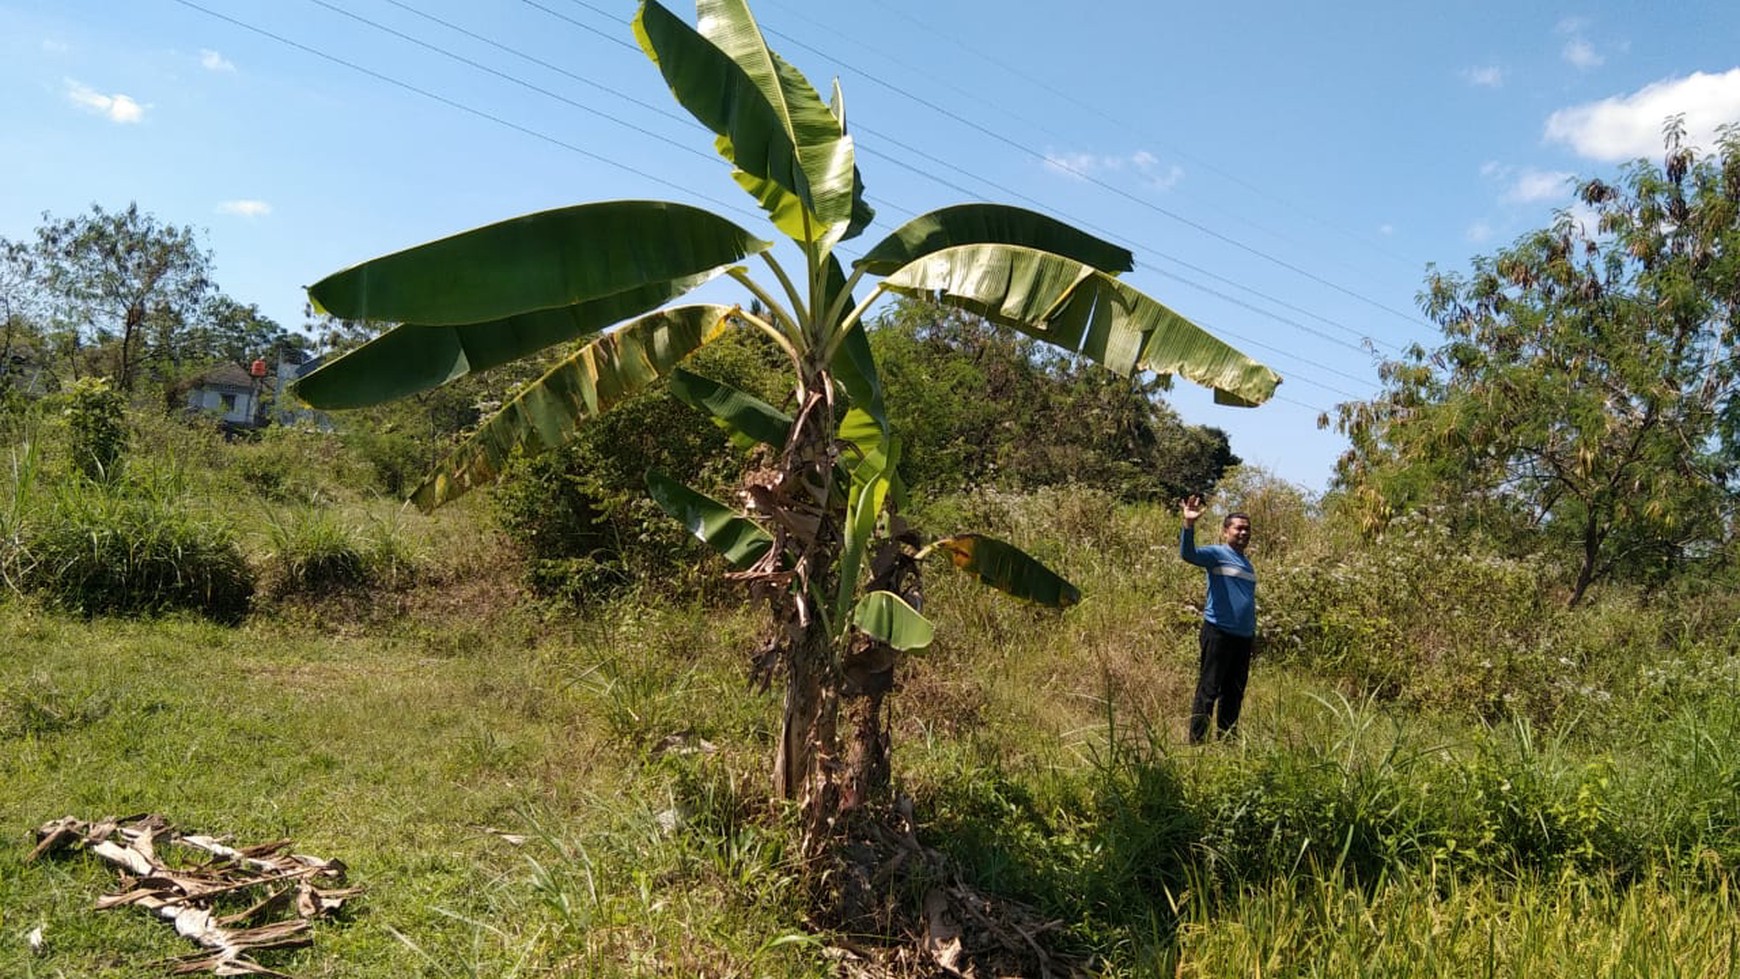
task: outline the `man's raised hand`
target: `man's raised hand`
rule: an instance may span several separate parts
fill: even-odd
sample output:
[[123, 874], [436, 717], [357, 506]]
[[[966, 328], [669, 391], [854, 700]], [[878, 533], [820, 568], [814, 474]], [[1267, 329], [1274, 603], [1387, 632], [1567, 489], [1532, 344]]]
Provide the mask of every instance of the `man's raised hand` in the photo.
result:
[[1187, 525], [1192, 525], [1203, 513], [1206, 507], [1202, 498], [1199, 494], [1191, 494], [1180, 502], [1182, 518]]

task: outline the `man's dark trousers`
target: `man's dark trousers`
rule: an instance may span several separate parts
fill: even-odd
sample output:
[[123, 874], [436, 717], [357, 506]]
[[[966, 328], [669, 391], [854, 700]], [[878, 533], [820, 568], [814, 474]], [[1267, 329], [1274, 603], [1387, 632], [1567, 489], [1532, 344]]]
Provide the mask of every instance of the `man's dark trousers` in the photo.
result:
[[1192, 744], [1201, 743], [1207, 736], [1211, 714], [1215, 716], [1220, 733], [1224, 736], [1233, 729], [1239, 717], [1249, 672], [1253, 637], [1228, 633], [1205, 621], [1202, 625], [1199, 642], [1201, 651], [1200, 674], [1189, 723], [1189, 739]]

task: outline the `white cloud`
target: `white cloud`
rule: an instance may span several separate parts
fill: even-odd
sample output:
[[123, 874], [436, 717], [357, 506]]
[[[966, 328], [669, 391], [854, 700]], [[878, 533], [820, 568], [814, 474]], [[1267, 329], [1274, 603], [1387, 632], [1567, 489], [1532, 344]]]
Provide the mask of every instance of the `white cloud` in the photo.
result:
[[1080, 179], [1086, 179], [1102, 173], [1130, 171], [1136, 174], [1144, 184], [1162, 190], [1170, 190], [1185, 176], [1184, 168], [1176, 164], [1165, 164], [1148, 150], [1138, 150], [1126, 155], [1101, 155], [1089, 153], [1048, 151], [1045, 157], [1045, 166], [1054, 172]]
[[1507, 202], [1524, 204], [1558, 200], [1568, 197], [1570, 193], [1569, 181], [1576, 175], [1562, 171], [1543, 171], [1526, 168], [1517, 175], [1503, 196]]
[[62, 41], [51, 39], [43, 39], [40, 45], [42, 51], [47, 54], [55, 55], [64, 54], [70, 51], [70, 45]]
[[1477, 87], [1496, 88], [1502, 87], [1505, 75], [1504, 69], [1495, 65], [1477, 66], [1463, 69], [1461, 75], [1468, 83]]
[[1496, 161], [1486, 161], [1480, 166], [1480, 176], [1490, 178], [1502, 176], [1508, 172], [1509, 168]]
[[1386, 223], [1379, 226], [1378, 230], [1379, 234], [1387, 237], [1393, 235], [1394, 231], [1393, 225]]
[[1479, 244], [1490, 240], [1493, 234], [1493, 229], [1486, 221], [1478, 220], [1469, 225], [1465, 231], [1465, 238], [1472, 243]]
[[272, 211], [271, 205], [265, 201], [250, 199], [239, 199], [221, 202], [216, 208], [219, 213], [246, 218], [254, 218], [269, 215]]
[[1584, 157], [1609, 163], [1656, 155], [1662, 148], [1662, 126], [1670, 116], [1684, 114], [1688, 144], [1712, 147], [1719, 125], [1740, 122], [1740, 67], [1720, 74], [1695, 73], [1686, 77], [1655, 82], [1634, 93], [1556, 111], [1546, 120], [1545, 139], [1565, 144]]
[[[1586, 19], [1578, 17], [1568, 17], [1560, 20], [1555, 26], [1554, 33], [1568, 38], [1561, 50], [1563, 60], [1581, 70], [1591, 70], [1602, 65], [1606, 59], [1587, 38], [1586, 34], [1589, 23]], [[1629, 46], [1622, 41], [1613, 46], [1623, 51]]]
[[1605, 60], [1588, 40], [1580, 37], [1574, 37], [1564, 45], [1561, 54], [1563, 59], [1579, 69], [1588, 70], [1601, 66]]
[[1054, 172], [1081, 179], [1092, 173], [1098, 166], [1099, 158], [1091, 154], [1081, 153], [1060, 153], [1048, 151], [1045, 156], [1045, 166]]
[[105, 95], [81, 83], [68, 79], [66, 83], [68, 99], [74, 104], [87, 111], [105, 116], [113, 122], [126, 124], [142, 122], [146, 107], [124, 94]]
[[221, 72], [235, 72], [235, 65], [215, 50], [202, 49], [200, 56], [200, 63], [206, 70]]

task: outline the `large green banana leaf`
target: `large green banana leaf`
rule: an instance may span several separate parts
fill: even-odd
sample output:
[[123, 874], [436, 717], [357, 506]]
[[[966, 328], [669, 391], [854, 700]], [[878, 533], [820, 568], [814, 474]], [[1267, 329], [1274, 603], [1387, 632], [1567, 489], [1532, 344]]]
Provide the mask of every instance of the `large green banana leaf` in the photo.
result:
[[677, 482], [658, 470], [649, 469], [645, 475], [649, 495], [665, 512], [680, 522], [695, 536], [715, 549], [735, 568], [740, 570], [749, 567], [762, 557], [772, 545], [772, 537], [751, 520], [711, 498]]
[[784, 116], [813, 198], [809, 205], [819, 225], [809, 233], [795, 236], [800, 240], [821, 240], [829, 249], [835, 241], [855, 236], [874, 216], [863, 198], [860, 174], [855, 165], [855, 147], [845, 128], [843, 99], [828, 105], [797, 68], [769, 49], [745, 0], [697, 0], [698, 31], [741, 66], [771, 104]]
[[[852, 143], [834, 113], [802, 75], [768, 49], [754, 20], [741, 0], [704, 0], [699, 4], [701, 32], [694, 30], [655, 1], [644, 0], [633, 26], [643, 49], [658, 66], [679, 103], [718, 136], [718, 151], [745, 175], [738, 179], [774, 218], [783, 231], [799, 241], [834, 241], [843, 235], [862, 205]], [[796, 208], [786, 196], [796, 197]]]
[[295, 384], [296, 394], [313, 406], [328, 409], [356, 408], [379, 404], [435, 388], [470, 373], [508, 363], [558, 343], [580, 339], [658, 307], [714, 277], [717, 271], [656, 283], [570, 306], [526, 313], [486, 323], [457, 326], [401, 325], [328, 363]]
[[842, 459], [842, 466], [850, 472], [847, 494], [847, 509], [838, 567], [838, 586], [834, 606], [834, 622], [840, 622], [851, 607], [861, 569], [875, 531], [877, 521], [893, 485], [900, 441], [885, 436], [862, 409], [853, 406], [842, 423], [842, 438], [858, 447], [858, 457]]
[[990, 203], [969, 203], [947, 207], [918, 216], [898, 228], [853, 264], [875, 275], [886, 276], [917, 259], [948, 247], [975, 244], [1001, 244], [1022, 246], [1071, 258], [1107, 273], [1127, 272], [1133, 268], [1134, 257], [1129, 250], [1091, 235], [1061, 221], [1019, 207]]
[[670, 392], [680, 401], [707, 414], [731, 435], [739, 447], [748, 448], [759, 442], [779, 449], [785, 445], [790, 433], [792, 418], [765, 402], [731, 385], [699, 375], [679, 367], [671, 375]]
[[1079, 589], [1018, 548], [1001, 540], [978, 534], [963, 534], [942, 539], [921, 550], [919, 558], [938, 551], [946, 553], [955, 567], [965, 572], [976, 574], [983, 583], [1016, 597], [1053, 608], [1065, 608], [1080, 602]]
[[[854, 164], [853, 172], [854, 192], [853, 210], [850, 223], [842, 235], [842, 240], [848, 240], [856, 237], [873, 222], [876, 213], [864, 199], [864, 184], [861, 172]], [[842, 134], [849, 134], [846, 119], [846, 107], [838, 76], [832, 83], [832, 96], [829, 102], [829, 108], [838, 121]]]
[[613, 201], [567, 207], [514, 218], [368, 261], [324, 278], [307, 291], [318, 309], [340, 318], [436, 326], [454, 326], [485, 323], [532, 311], [565, 307], [668, 282], [709, 274], [772, 246], [709, 211], [681, 204], [655, 201]]
[[433, 509], [496, 477], [516, 450], [530, 455], [565, 443], [583, 424], [668, 374], [685, 356], [724, 333], [735, 307], [707, 304], [676, 307], [648, 314], [588, 344], [521, 391], [490, 418], [444, 463], [441, 470], [418, 488], [411, 499], [423, 510]]
[[871, 637], [898, 650], [907, 651], [927, 647], [933, 639], [934, 626], [899, 596], [887, 591], [873, 591], [863, 597], [853, 610], [853, 624]]
[[1011, 245], [981, 244], [946, 248], [913, 261], [888, 276], [883, 283], [895, 291], [956, 306], [1092, 360], [1123, 375], [1140, 370], [1179, 375], [1213, 389], [1218, 402], [1249, 407], [1269, 399], [1281, 379], [1274, 371], [1226, 344], [1157, 301], [1089, 265], [1059, 255]]
[[[830, 366], [834, 376], [841, 383], [851, 403], [869, 413], [885, 437], [889, 433], [889, 426], [883, 389], [875, 360], [862, 319], [852, 324], [850, 329], [841, 339]], [[828, 255], [825, 282], [830, 301], [845, 292], [847, 281], [843, 267], [836, 256]], [[856, 304], [849, 295], [845, 304], [848, 309]], [[836, 324], [827, 324], [825, 333], [831, 334]]]

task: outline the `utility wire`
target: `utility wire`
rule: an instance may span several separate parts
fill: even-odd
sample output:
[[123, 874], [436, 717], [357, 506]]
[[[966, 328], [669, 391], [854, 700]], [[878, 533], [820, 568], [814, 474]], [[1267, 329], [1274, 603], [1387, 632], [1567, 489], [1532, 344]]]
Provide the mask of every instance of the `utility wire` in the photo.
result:
[[[1198, 274], [1243, 291], [1283, 308], [1347, 330], [1332, 320], [1148, 245], [1090, 222], [1078, 221], [1079, 226], [1135, 249], [1143, 254], [1152, 254]], [[1366, 353], [1362, 347], [1230, 296], [1159, 267], [1151, 267], [1152, 271], [1189, 286], [1235, 303], [1246, 309], [1358, 353]], [[1022, 192], [987, 178], [982, 178], [898, 140], [859, 125], [859, 131], [872, 135], [939, 165], [948, 167], [976, 179], [1006, 195], [1044, 209], [1044, 203]], [[969, 197], [976, 196], [974, 192], [944, 179], [932, 171], [921, 169], [869, 147], [861, 147], [864, 154], [878, 157]]]
[[[213, 10], [191, 0], [172, 0], [183, 6], [335, 64], [339, 65], [461, 112], [497, 124], [632, 175], [646, 179], [684, 194], [694, 194], [690, 188], [605, 157], [577, 145], [369, 68]], [[738, 213], [759, 215], [742, 208], [705, 195], [695, 194], [702, 199]]]
[[[327, 0], [307, 0], [313, 4], [424, 49], [647, 136], [686, 153], [713, 162], [716, 156], [600, 110], [562, 94], [355, 13]], [[649, 104], [595, 82], [432, 15], [421, 12], [397, 0], [386, 0], [394, 6], [549, 69], [653, 111], [658, 111]]]
[[[848, 38], [858, 47], [891, 62], [902, 74], [922, 77], [1017, 123], [1023, 131], [1042, 132], [1062, 142], [1070, 138], [1061, 135], [1047, 123], [1028, 118], [1005, 103], [993, 101], [881, 49], [863, 43], [861, 39]], [[1419, 265], [1348, 230], [1331, 224], [1277, 196], [1190, 154], [1166, 145], [1163, 141], [1149, 137], [1148, 141], [1159, 146], [1169, 157], [1176, 157], [1230, 182], [1281, 204], [1319, 225], [1326, 226], [1382, 255], [1417, 271]], [[1092, 109], [1097, 115], [1125, 129], [1128, 121], [1115, 119], [1097, 106], [1092, 106], [1024, 74], [1016, 72], [1000, 62], [967, 46], [956, 37], [947, 37], [951, 43], [1002, 70], [1074, 104]], [[1290, 234], [1220, 209], [1217, 215], [1273, 237], [1296, 249], [1310, 248]], [[774, 8], [784, 10], [792, 17], [838, 38], [847, 38], [840, 30], [797, 11], [787, 4], [771, 3]], [[898, 12], [911, 23], [920, 23], [909, 14]]]
[[[1417, 272], [1421, 264], [1381, 245], [1362, 234], [1355, 232], [1304, 208], [1295, 203], [1208, 161], [1149, 137], [1169, 154], [1184, 160], [1250, 192], [1283, 206], [1322, 227], [1332, 230], [1378, 254]], [[961, 50], [1000, 70], [1118, 126], [1127, 126], [1127, 121], [1111, 115], [1101, 106], [1076, 97], [1027, 73], [1019, 71], [964, 42], [949, 32], [938, 31], [911, 14], [884, 2], [880, 6], [933, 36], [939, 36]], [[884, 52], [878, 52], [898, 64], [899, 60]], [[780, 7], [791, 12], [791, 7], [776, 3]]]
[[[850, 71], [903, 97], [971, 128], [1049, 166], [1061, 169], [1100, 188], [1150, 209], [1212, 237], [1402, 319], [1415, 326], [1428, 326], [1412, 314], [1387, 305], [1185, 217], [1096, 177], [1071, 165], [994, 131], [932, 101], [889, 82], [869, 71], [814, 47], [786, 33], [764, 26], [762, 30], [820, 57], [833, 61]], [[1271, 297], [1152, 248], [1143, 248], [1146, 253], [1155, 254], [1222, 282], [1245, 290], [1300, 314], [1312, 317], [1362, 340], [1368, 340], [1397, 351], [1402, 350], [1400, 346], [1381, 339], [1367, 336], [1334, 320]], [[1005, 193], [1016, 193], [985, 178], [903, 143], [889, 135], [859, 124], [853, 128], [886, 141], [994, 187]], [[556, 13], [535, 0], [521, 1], [601, 36], [607, 36], [591, 26]], [[585, 0], [570, 0], [570, 2], [607, 18], [614, 15]], [[938, 182], [964, 193], [970, 193], [939, 179]], [[1040, 206], [1033, 198], [1018, 194], [1022, 199]], [[638, 46], [619, 41], [625, 47], [638, 51]], [[1098, 114], [1105, 118], [1103, 111], [1096, 109]], [[1230, 175], [1221, 174], [1242, 184]], [[1086, 104], [1071, 98], [1078, 105]], [[914, 171], [929, 176], [925, 171]]]
[[[1381, 345], [1400, 352], [1401, 346], [1362, 333], [1329, 318], [1216, 273], [1145, 243], [1085, 221], [1071, 219], [1072, 223], [1133, 248], [1141, 254], [1155, 256], [1226, 285], [1258, 297], [1279, 307], [1316, 320], [1368, 343]], [[1042, 210], [1052, 210], [1044, 203], [1031, 196], [942, 159], [869, 126], [854, 124], [854, 129], [981, 183]], [[1369, 353], [1366, 349], [1228, 295], [1162, 269], [1154, 269], [1160, 274], [1327, 341], [1361, 354]], [[858, 146], [859, 150], [867, 155], [883, 159], [910, 172], [970, 198], [979, 196], [977, 192], [868, 146]], [[536, 0], [521, 0], [526, 4], [602, 37], [611, 36], [590, 25], [554, 11]], [[932, 104], [882, 81], [864, 70], [841, 61], [843, 66], [927, 107]], [[766, 32], [785, 39], [823, 58], [831, 56], [785, 34], [767, 27]], [[569, 0], [574, 4], [606, 17], [613, 16], [585, 0]], [[639, 53], [638, 46], [619, 39], [613, 39], [621, 46]], [[1009, 143], [1048, 162], [1049, 158], [1005, 139]], [[959, 121], [960, 116], [939, 109]]]
[[[672, 188], [685, 191], [690, 189], [613, 161], [568, 142], [392, 77], [210, 9], [190, 0], [175, 0], [184, 6], [249, 31], [437, 102], [506, 127]], [[338, 8], [324, 0], [310, 0], [315, 4], [419, 46], [586, 111], [666, 143], [675, 142], [647, 129], [598, 111], [552, 91], [417, 38]], [[1300, 357], [1282, 348], [1217, 329], [1216, 331], [1244, 343], [1273, 351], [1291, 359], [1359, 383], [1361, 379], [1327, 366]], [[435, 17], [411, 10], [419, 15], [485, 43], [569, 75], [566, 71]], [[1262, 315], [1266, 315], [1335, 343], [1345, 343], [1214, 290], [1205, 290]], [[1352, 399], [1358, 396], [1314, 380], [1305, 375], [1293, 374], [1298, 380]], [[755, 217], [759, 214], [705, 195], [696, 195], [718, 206]], [[662, 111], [607, 87], [588, 82], [605, 91], [627, 99], [653, 111]], [[1182, 277], [1162, 272], [1171, 278], [1193, 287], [1204, 288]], [[873, 154], [903, 166], [909, 165], [884, 154]], [[908, 210], [889, 203], [881, 204], [911, 215]], [[711, 161], [712, 156], [681, 147]], [[972, 197], [971, 191], [956, 187], [956, 191]], [[397, 6], [408, 10], [396, 0], [387, 0]]]
[[848, 62], [820, 51], [802, 41], [771, 29], [766, 29], [767, 33], [778, 36], [807, 51], [830, 60], [893, 92], [928, 108], [1044, 164], [1064, 171], [1113, 194], [1321, 285], [1413, 324], [1420, 322], [1410, 313], [1402, 311], [1225, 234], [1103, 180], [1064, 161], [1051, 157], [930, 100], [884, 80]]

